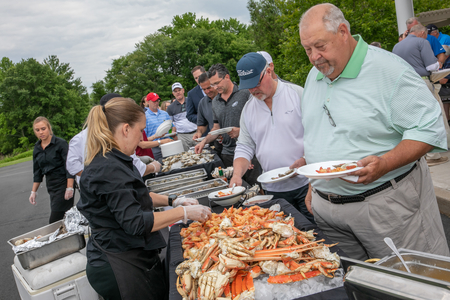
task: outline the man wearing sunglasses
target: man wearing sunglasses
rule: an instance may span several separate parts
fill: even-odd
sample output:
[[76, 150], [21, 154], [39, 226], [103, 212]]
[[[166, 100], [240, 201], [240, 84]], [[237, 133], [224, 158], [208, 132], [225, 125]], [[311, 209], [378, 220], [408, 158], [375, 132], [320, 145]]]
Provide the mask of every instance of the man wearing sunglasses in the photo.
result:
[[[233, 163], [234, 173], [229, 185], [242, 185], [242, 177], [249, 165], [251, 159], [255, 154], [265, 172], [283, 167], [297, 168], [306, 164], [303, 155], [303, 127], [301, 121], [302, 117], [300, 109], [303, 88], [295, 84], [282, 82], [274, 75], [274, 69], [261, 54], [252, 52], [244, 55], [239, 61], [236, 67], [240, 80], [239, 89], [249, 89], [252, 96], [243, 109], [240, 120], [240, 132]], [[308, 191], [308, 178], [298, 175], [291, 179], [273, 183], [262, 184], [265, 191], [277, 198], [283, 198], [289, 202], [307, 218], [314, 223], [314, 218], [308, 211], [304, 201]]]

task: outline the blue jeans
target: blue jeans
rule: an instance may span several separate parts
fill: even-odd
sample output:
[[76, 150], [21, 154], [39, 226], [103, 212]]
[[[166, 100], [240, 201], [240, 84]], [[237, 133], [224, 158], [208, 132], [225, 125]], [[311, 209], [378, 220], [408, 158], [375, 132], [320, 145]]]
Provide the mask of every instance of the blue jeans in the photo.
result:
[[314, 216], [308, 211], [305, 202], [305, 198], [307, 194], [309, 185], [308, 184], [302, 187], [291, 191], [283, 192], [276, 192], [266, 191], [266, 194], [270, 195], [274, 195], [274, 198], [280, 198], [284, 199], [294, 206], [297, 210], [307, 218], [311, 223], [316, 224], [314, 220]]

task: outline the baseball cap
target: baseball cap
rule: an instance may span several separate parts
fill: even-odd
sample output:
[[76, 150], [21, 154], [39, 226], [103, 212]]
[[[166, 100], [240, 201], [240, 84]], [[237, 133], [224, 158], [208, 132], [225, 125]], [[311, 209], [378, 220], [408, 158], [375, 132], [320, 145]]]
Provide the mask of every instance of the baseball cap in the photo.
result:
[[108, 101], [114, 98], [119, 97], [123, 97], [120, 94], [116, 93], [109, 93], [102, 96], [102, 98], [100, 100], [100, 105], [104, 106]]
[[182, 83], [176, 82], [172, 85], [172, 91], [177, 88], [183, 89], [182, 85], [180, 84]]
[[260, 74], [264, 69], [267, 63], [265, 58], [260, 54], [253, 52], [251, 52], [246, 54], [241, 58], [237, 64], [236, 68], [239, 78], [240, 78], [239, 89], [247, 89], [254, 88], [258, 83], [260, 79]]
[[428, 34], [429, 34], [433, 31], [438, 30], [438, 27], [436, 25], [432, 24], [429, 24], [426, 26], [428, 30]]
[[147, 101], [151, 101], [155, 102], [161, 99], [160, 98], [156, 93], [149, 93], [148, 95], [147, 93], [146, 100]]
[[273, 63], [272, 57], [271, 56], [268, 52], [264, 51], [258, 51], [257, 53], [263, 56], [267, 62], [268, 64]]

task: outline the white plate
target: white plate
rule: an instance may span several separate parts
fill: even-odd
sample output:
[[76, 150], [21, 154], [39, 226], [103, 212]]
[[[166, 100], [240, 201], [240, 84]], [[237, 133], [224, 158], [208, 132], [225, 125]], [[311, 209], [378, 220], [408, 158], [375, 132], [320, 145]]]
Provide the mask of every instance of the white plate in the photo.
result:
[[330, 167], [333, 168], [333, 165], [339, 165], [339, 164], [355, 162], [355, 160], [341, 160], [337, 161], [330, 161], [311, 164], [306, 165], [301, 167], [297, 170], [297, 173], [306, 177], [313, 179], [328, 179], [344, 177], [349, 173], [362, 169], [362, 167], [358, 167], [348, 170], [339, 172], [329, 173], [319, 173], [315, 172], [321, 168], [319, 167], [326, 168]]
[[289, 170], [289, 167], [283, 167], [281, 168], [275, 169], [264, 173], [260, 175], [257, 179], [258, 182], [265, 183], [273, 183], [289, 179], [292, 175], [294, 175], [297, 170], [297, 169], [294, 168], [294, 172], [290, 174], [290, 175], [275, 179], [271, 179], [274, 177], [278, 177], [279, 174], [282, 174]]
[[250, 206], [258, 204], [264, 203], [271, 200], [274, 196], [275, 195], [259, 195], [254, 197], [253, 197], [250, 199], [246, 200], [243, 204], [243, 205], [248, 206]]
[[164, 137], [172, 137], [177, 135], [177, 133], [175, 132], [171, 133], [168, 133], [163, 136]]
[[221, 197], [217, 197], [215, 196], [219, 193], [217, 192], [223, 192], [225, 193], [232, 190], [232, 188], [230, 188], [218, 191], [212, 192], [208, 195], [209, 200], [212, 201], [221, 206], [227, 206], [232, 205], [236, 203], [241, 199], [241, 195], [245, 192], [246, 188], [241, 186], [238, 186], [234, 188], [234, 190], [233, 194], [226, 196]]
[[213, 131], [211, 131], [207, 134], [214, 135], [218, 135], [230, 132], [230, 130], [231, 132], [233, 127], [229, 127], [225, 128], [223, 128]]
[[172, 121], [170, 120], [165, 120], [164, 122], [160, 124], [155, 133], [155, 136], [160, 136], [164, 135], [169, 131], [172, 126]]

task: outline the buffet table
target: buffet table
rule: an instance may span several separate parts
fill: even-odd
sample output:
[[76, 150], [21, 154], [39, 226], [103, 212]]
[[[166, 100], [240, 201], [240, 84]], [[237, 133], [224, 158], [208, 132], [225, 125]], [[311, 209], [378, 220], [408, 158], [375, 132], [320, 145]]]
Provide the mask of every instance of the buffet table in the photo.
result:
[[[169, 296], [169, 300], [181, 300], [182, 298], [178, 292], [176, 286], [177, 275], [176, 275], [175, 270], [179, 263], [183, 262], [183, 251], [181, 242], [180, 230], [189, 225], [181, 224], [177, 224], [171, 227], [169, 237], [166, 258], [168, 264]], [[333, 244], [318, 228], [317, 226], [309, 222], [306, 218], [284, 199], [273, 199], [273, 200], [260, 204], [259, 207], [268, 208], [276, 203], [280, 204], [282, 211], [287, 215], [291, 214], [295, 221], [295, 226], [302, 231], [314, 230], [317, 234], [315, 239], [325, 239], [326, 244]], [[297, 299], [320, 300], [331, 300], [348, 299], [344, 287], [341, 287], [319, 293], [299, 298]], [[346, 256], [345, 253], [336, 246], [329, 249], [341, 256]], [[221, 213], [224, 207], [218, 206], [211, 209], [216, 213]]]

